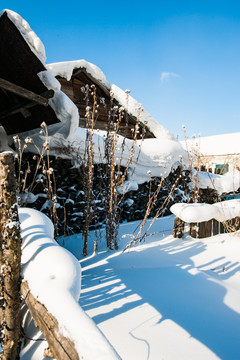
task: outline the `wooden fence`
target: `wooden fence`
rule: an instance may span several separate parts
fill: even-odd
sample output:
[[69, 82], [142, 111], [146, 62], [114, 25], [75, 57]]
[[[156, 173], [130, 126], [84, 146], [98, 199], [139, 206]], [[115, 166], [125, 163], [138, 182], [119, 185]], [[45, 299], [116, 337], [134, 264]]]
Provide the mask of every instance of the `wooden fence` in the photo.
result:
[[188, 224], [190, 229], [189, 231], [190, 235], [194, 238], [204, 238], [212, 236], [219, 234], [224, 233], [234, 232], [240, 229], [240, 216], [224, 222], [219, 222], [214, 219], [204, 222], [185, 224], [180, 218], [176, 217], [174, 223], [173, 236], [176, 238], [182, 238], [185, 232], [186, 226]]

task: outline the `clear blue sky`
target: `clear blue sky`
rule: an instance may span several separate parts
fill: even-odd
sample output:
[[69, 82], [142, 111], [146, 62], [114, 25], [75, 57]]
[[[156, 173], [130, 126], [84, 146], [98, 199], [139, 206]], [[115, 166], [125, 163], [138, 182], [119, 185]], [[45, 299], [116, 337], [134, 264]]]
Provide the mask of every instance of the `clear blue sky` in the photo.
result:
[[236, 0], [190, 1], [179, 0], [117, 1], [80, 1], [47, 1], [1, 0], [2, 9], [7, 8], [17, 12], [26, 19], [45, 45], [47, 57], [47, 63], [80, 59], [85, 59], [99, 66], [105, 74], [108, 81], [114, 83], [124, 89], [131, 89], [131, 94], [163, 125], [179, 138], [183, 138], [182, 124], [186, 125], [188, 137], [200, 133], [204, 136], [240, 131], [240, 2]]

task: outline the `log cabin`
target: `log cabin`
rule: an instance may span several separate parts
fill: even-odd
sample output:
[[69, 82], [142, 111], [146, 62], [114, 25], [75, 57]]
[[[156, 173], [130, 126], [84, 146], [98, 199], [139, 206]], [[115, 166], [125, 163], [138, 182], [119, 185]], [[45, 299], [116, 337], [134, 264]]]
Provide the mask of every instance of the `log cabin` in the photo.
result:
[[[98, 114], [96, 119], [94, 129], [107, 130], [110, 119], [109, 111], [115, 106], [119, 107], [124, 107], [123, 117], [121, 121], [118, 133], [123, 136], [131, 139], [133, 136], [133, 128], [140, 119], [138, 139], [141, 139], [143, 130], [145, 127], [145, 133], [144, 138], [156, 138], [159, 133], [166, 131], [149, 113], [139, 106], [140, 104], [128, 94], [131, 91], [127, 90], [125, 92], [115, 85], [108, 82], [103, 73], [97, 66], [84, 60], [77, 60], [75, 61], [63, 62], [46, 65], [47, 69], [52, 73], [61, 84], [61, 89], [74, 103], [77, 107], [79, 112], [79, 126], [83, 128], [87, 127], [86, 110], [86, 98], [84, 90], [87, 84], [90, 88], [93, 84], [96, 90], [98, 109]], [[91, 106], [91, 97], [89, 97]]]

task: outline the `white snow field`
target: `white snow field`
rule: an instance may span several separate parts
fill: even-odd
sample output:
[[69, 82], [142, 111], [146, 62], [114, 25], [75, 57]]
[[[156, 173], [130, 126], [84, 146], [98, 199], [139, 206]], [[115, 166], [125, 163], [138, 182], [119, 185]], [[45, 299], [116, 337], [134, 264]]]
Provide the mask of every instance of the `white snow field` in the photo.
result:
[[120, 247], [118, 251], [106, 251], [103, 230], [98, 253], [85, 258], [81, 256], [81, 235], [71, 236], [65, 239], [65, 246], [79, 258], [82, 268], [82, 287], [80, 301], [80, 305], [96, 323], [124, 360], [162, 360], [208, 360], [217, 359], [234, 360], [239, 359], [240, 345], [240, 270], [239, 256], [240, 252], [240, 242], [239, 233], [223, 234], [201, 240], [192, 239], [187, 233], [182, 239], [176, 239], [171, 236], [173, 225], [174, 215], [156, 220], [145, 242], [126, 251], [122, 252], [140, 222], [127, 223], [120, 225]]

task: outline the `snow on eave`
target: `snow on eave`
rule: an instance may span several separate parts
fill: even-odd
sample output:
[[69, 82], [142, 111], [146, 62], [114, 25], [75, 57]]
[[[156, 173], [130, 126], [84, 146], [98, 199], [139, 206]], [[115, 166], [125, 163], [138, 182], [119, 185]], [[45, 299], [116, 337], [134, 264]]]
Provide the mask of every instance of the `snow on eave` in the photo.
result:
[[40, 39], [31, 28], [26, 20], [23, 19], [20, 15], [13, 11], [8, 9], [5, 9], [0, 12], [0, 17], [4, 14], [6, 13], [9, 19], [12, 21], [19, 31], [24, 39], [27, 43], [32, 51], [39, 59], [43, 64], [45, 64], [46, 58], [45, 48], [41, 40]]
[[107, 90], [112, 91], [113, 95], [115, 99], [119, 104], [119, 105], [124, 107], [127, 112], [136, 118], [140, 117], [140, 121], [143, 125], [147, 121], [147, 127], [153, 134], [156, 138], [164, 136], [170, 139], [174, 139], [174, 136], [167, 130], [154, 118], [144, 109], [142, 108], [141, 104], [130, 95], [128, 97], [128, 105], [127, 102], [127, 97], [126, 92], [121, 89], [117, 86], [108, 82], [104, 74], [100, 68], [93, 64], [83, 59], [82, 60], [54, 63], [46, 65], [47, 69], [56, 77], [57, 76], [63, 77], [69, 81], [73, 74], [75, 69], [83, 69], [89, 74], [103, 85]]

